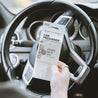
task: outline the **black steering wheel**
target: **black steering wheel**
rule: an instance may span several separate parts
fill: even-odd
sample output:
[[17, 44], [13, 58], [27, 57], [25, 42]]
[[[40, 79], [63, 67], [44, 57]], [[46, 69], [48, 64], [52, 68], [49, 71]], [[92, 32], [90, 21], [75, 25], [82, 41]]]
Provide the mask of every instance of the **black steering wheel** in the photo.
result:
[[[19, 13], [16, 16], [8, 26], [6, 29], [3, 43], [2, 44], [2, 57], [3, 67], [9, 79], [13, 81], [14, 80], [16, 80], [15, 70], [10, 60], [9, 53], [9, 48], [11, 39], [14, 32], [22, 20], [27, 17], [32, 13], [32, 15], [36, 16], [40, 14], [39, 12], [41, 12], [43, 14], [43, 18], [47, 13], [45, 12], [53, 12], [53, 14], [58, 12], [62, 12], [62, 14], [61, 14], [57, 17], [51, 22], [57, 23], [63, 25], [69, 30], [72, 25], [73, 25], [71, 21], [76, 18], [77, 19], [80, 21], [82, 21], [85, 25], [86, 26], [89, 33], [90, 44], [90, 48], [91, 48], [89, 56], [87, 60], [88, 61], [84, 61], [77, 53], [74, 49], [73, 47], [74, 45], [72, 44], [70, 39], [68, 35], [68, 31], [65, 35], [61, 53], [61, 60], [65, 62], [66, 62], [65, 59], [62, 59], [62, 55], [65, 56], [71, 57], [79, 66], [77, 70], [75, 71], [79, 74], [76, 76], [73, 74], [71, 74], [71, 80], [77, 83], [82, 83], [87, 76], [90, 70], [90, 68], [92, 68], [97, 56], [98, 52], [98, 40], [96, 31], [94, 26], [91, 20], [85, 12], [83, 11], [78, 7], [74, 5], [63, 1], [55, 0], [45, 0], [43, 1], [39, 1], [35, 3], [32, 4], [24, 9]], [[34, 44], [32, 47], [32, 48], [29, 59], [29, 64], [33, 66], [34, 64], [35, 57], [37, 49], [38, 44], [39, 42], [39, 38]], [[49, 82], [43, 81], [45, 82], [38, 82], [37, 86], [40, 85], [44, 86], [43, 89], [47, 88], [45, 92], [46, 94], [48, 92], [50, 91], [49, 86]], [[28, 88], [32, 89], [33, 87], [30, 83], [28, 87]], [[38, 95], [41, 96], [41, 94], [42, 93], [45, 93], [43, 92], [39, 92], [40, 94], [37, 95], [38, 97]], [[33, 88], [33, 92], [35, 90], [36, 92], [36, 86], [34, 90]], [[23, 79], [17, 81], [23, 81]], [[39, 91], [42, 89], [38, 88], [41, 89], [37, 91]], [[36, 17], [35, 20], [37, 20]], [[44, 85], [41, 84], [45, 83], [44, 84]], [[36, 94], [33, 95], [36, 96], [36, 95]], [[68, 20], [67, 22], [65, 21]], [[27, 64], [26, 67], [28, 64], [27, 62]], [[47, 90], [48, 88], [48, 91]]]

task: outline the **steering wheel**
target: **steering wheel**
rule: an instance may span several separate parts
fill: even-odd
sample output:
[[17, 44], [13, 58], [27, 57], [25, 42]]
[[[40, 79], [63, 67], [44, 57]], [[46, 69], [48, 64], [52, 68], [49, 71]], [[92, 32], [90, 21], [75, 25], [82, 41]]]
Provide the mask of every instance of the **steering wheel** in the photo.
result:
[[[11, 39], [14, 32], [22, 20], [28, 16], [32, 13], [34, 13], [31, 15], [38, 15], [35, 13], [42, 12], [43, 14], [43, 18], [45, 14], [46, 16], [46, 12], [50, 11], [54, 13], [60, 12], [64, 12], [56, 18], [53, 22], [61, 25], [65, 25], [65, 27], [69, 30], [72, 25], [73, 25], [72, 22], [74, 18], [76, 18], [84, 23], [87, 28], [89, 34], [90, 44], [90, 48], [91, 48], [89, 56], [87, 60], [88, 61], [84, 61], [78, 54], [74, 49], [74, 45], [72, 44], [70, 39], [68, 35], [68, 31], [64, 36], [64, 40], [61, 53], [63, 55], [66, 57], [67, 55], [70, 59], [70, 56], [79, 66], [77, 70], [75, 71], [79, 74], [76, 76], [71, 73], [71, 80], [77, 83], [79, 83], [81, 84], [87, 76], [90, 70], [90, 68], [92, 68], [98, 54], [98, 40], [96, 31], [92, 21], [91, 20], [85, 12], [83, 11], [78, 7], [72, 4], [68, 3], [64, 1], [52, 0], [45, 0], [43, 1], [39, 1], [32, 4], [24, 9], [19, 13], [14, 18], [11, 22], [6, 29], [5, 33], [4, 40], [2, 43], [2, 57], [3, 67], [9, 79], [13, 81], [16, 80], [15, 70], [10, 60], [9, 53], [9, 48]], [[28, 66], [28, 64], [33, 67], [35, 59], [35, 54], [36, 56], [37, 47], [39, 42], [39, 38], [38, 41], [37, 39], [32, 47], [32, 49], [29, 58], [28, 63], [25, 65]], [[40, 85], [44, 83], [44, 85], [48, 90], [47, 92], [47, 89], [45, 93], [49, 92], [50, 88], [49, 90], [49, 82], [43, 81], [45, 82], [41, 81], [43, 82], [38, 82], [39, 86]], [[29, 83], [28, 86], [29, 84], [28, 88], [32, 89], [33, 86]], [[37, 95], [38, 96], [40, 97], [42, 92], [38, 94]], [[25, 82], [22, 78], [21, 80], [17, 80], [20, 81]], [[36, 92], [36, 87], [35, 90], [33, 88], [33, 92], [35, 92]], [[36, 94], [34, 93], [34, 96], [36, 96]], [[66, 62], [65, 60], [64, 62]], [[47, 84], [48, 86], [46, 86]]]

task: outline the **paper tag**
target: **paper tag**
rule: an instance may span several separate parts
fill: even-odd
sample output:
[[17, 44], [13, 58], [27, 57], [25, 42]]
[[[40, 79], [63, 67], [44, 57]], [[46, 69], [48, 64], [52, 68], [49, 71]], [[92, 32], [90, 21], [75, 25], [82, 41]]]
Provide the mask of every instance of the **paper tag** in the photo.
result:
[[41, 36], [39, 44], [37, 53], [35, 63], [34, 65], [33, 78], [37, 78], [39, 79], [46, 80], [50, 81], [51, 73], [51, 66], [55, 64], [56, 66], [58, 63], [58, 62], [60, 54], [62, 44], [64, 36], [65, 28], [65, 26], [53, 23], [48, 22], [44, 22], [41, 34]]
[[25, 68], [24, 69], [23, 76], [22, 74], [23, 79], [27, 85], [29, 84], [32, 79], [33, 73], [33, 68], [29, 61], [28, 61]]

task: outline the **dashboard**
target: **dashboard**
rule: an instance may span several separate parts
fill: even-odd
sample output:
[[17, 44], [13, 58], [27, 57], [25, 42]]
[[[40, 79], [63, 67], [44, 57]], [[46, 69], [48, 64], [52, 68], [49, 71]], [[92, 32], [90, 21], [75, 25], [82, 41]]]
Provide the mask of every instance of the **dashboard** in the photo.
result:
[[[43, 16], [36, 17], [32, 15], [32, 14], [24, 19], [17, 28], [13, 35], [11, 40], [9, 50], [10, 48], [10, 59], [13, 66], [16, 70], [17, 78], [19, 79], [21, 78], [21, 74], [20, 74], [23, 70], [24, 66], [26, 63], [29, 57], [30, 51], [31, 53], [32, 46], [36, 39], [39, 38], [39, 37], [41, 33], [43, 21], [49, 21], [54, 22], [57, 17], [63, 13], [61, 12], [54, 14], [50, 12], [49, 14], [49, 11], [43, 20], [43, 18]], [[78, 46], [79, 51], [76, 52], [81, 55], [82, 58], [86, 61], [89, 55], [90, 48], [90, 44], [88, 32], [86, 27], [83, 22], [77, 19], [74, 19], [73, 24], [73, 25], [68, 32], [70, 39], [74, 45]], [[88, 80], [92, 82], [88, 83], [86, 80], [82, 86], [75, 88], [71, 91], [71, 95], [73, 95], [73, 98], [85, 98], [83, 97], [85, 94], [83, 90], [88, 91], [85, 87], [85, 85], [89, 88], [96, 89], [96, 91], [91, 93], [96, 94], [97, 94], [98, 89], [96, 84], [98, 81], [98, 59], [97, 59], [93, 66], [92, 70], [90, 74], [90, 76], [88, 76]], [[4, 34], [5, 29], [6, 31], [7, 26], [13, 18], [14, 16], [15, 18], [15, 14], [13, 14], [6, 9], [2, 4], [0, 4], [1, 8], [0, 6], [1, 11], [0, 14], [0, 23], [1, 21], [0, 28], [0, 65], [2, 64], [1, 55], [1, 45], [3, 40]], [[80, 3], [76, 4], [74, 5], [76, 5], [86, 12], [93, 22], [95, 26], [98, 35], [98, 3], [94, 4], [86, 3]], [[95, 80], [95, 84], [93, 85], [94, 87], [91, 86], [91, 88], [87, 86], [92, 85], [93, 81], [94, 78]], [[1, 78], [0, 81], [5, 81], [5, 79]], [[91, 79], [90, 77], [93, 76], [91, 77], [95, 76], [96, 73], [96, 77]], [[69, 64], [71, 65], [74, 63], [73, 61]], [[29, 42], [29, 44], [27, 45], [24, 44], [27, 43]], [[80, 44], [80, 43], [84, 45], [82, 47]], [[91, 91], [85, 93], [87, 93], [87, 94]], [[92, 98], [96, 98], [98, 97], [94, 97]], [[17, 71], [20, 70], [19, 72]], [[10, 20], [9, 18], [10, 16]], [[85, 47], [86, 45], [86, 49]], [[81, 50], [81, 54], [80, 52]], [[72, 71], [74, 71], [73, 69]], [[3, 12], [5, 13], [2, 13]], [[54, 15], [51, 15], [52, 14]], [[5, 16], [7, 17], [4, 17]]]

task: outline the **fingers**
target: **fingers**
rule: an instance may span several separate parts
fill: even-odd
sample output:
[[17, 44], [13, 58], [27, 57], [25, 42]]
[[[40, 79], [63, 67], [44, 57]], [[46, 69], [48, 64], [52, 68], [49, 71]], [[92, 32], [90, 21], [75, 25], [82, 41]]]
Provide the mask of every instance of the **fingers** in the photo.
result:
[[69, 71], [68, 65], [67, 65], [64, 63], [60, 61], [58, 61], [58, 65], [52, 65], [51, 68], [52, 74], [56, 74], [60, 72], [61, 73], [65, 73], [63, 74], [69, 73], [67, 74], [71, 73]]
[[58, 61], [58, 67], [57, 65], [59, 72], [62, 72], [64, 69], [64, 71], [68, 70], [68, 65], [67, 65], [64, 63], [60, 61]]
[[58, 68], [62, 69], [66, 67], [67, 68], [69, 68], [68, 65], [64, 64], [65, 65], [57, 65]]
[[58, 65], [63, 66], [61, 65], [65, 65], [66, 64], [60, 61], [58, 61]]

